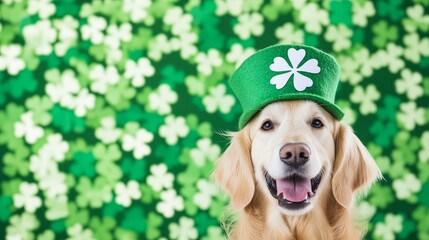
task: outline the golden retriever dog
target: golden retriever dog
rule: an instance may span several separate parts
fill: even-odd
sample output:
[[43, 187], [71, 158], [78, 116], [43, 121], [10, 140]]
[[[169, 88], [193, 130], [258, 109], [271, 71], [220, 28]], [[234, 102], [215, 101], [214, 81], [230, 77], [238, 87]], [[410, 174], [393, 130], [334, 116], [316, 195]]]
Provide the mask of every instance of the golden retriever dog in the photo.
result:
[[233, 208], [238, 212], [238, 219], [228, 235], [230, 239], [256, 240], [288, 239], [316, 240], [329, 239], [359, 239], [363, 237], [364, 231], [353, 216], [353, 204], [356, 193], [365, 191], [376, 180], [382, 176], [379, 169], [367, 150], [348, 125], [341, 123], [319, 105], [311, 101], [303, 100], [273, 102], [265, 107], [239, 132], [231, 134], [232, 138], [231, 144], [218, 160], [213, 176], [222, 189], [230, 195]]

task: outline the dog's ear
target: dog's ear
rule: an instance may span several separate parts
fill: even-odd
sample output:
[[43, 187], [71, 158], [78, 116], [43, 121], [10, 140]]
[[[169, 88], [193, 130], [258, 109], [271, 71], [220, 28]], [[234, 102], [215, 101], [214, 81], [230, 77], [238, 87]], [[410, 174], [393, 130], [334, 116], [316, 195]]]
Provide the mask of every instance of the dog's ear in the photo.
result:
[[337, 132], [335, 140], [336, 155], [333, 170], [332, 188], [335, 199], [340, 205], [346, 208], [350, 207], [353, 201], [354, 192], [368, 189], [375, 180], [381, 178], [381, 174], [378, 167], [368, 151], [348, 125], [341, 123]]
[[250, 150], [251, 144], [248, 131], [244, 128], [239, 132], [232, 134], [232, 140], [230, 145], [217, 161], [217, 165], [213, 173], [213, 176], [217, 182], [231, 197], [233, 207], [237, 209], [241, 209], [247, 206], [250, 202], [252, 200], [255, 189], [255, 183]]

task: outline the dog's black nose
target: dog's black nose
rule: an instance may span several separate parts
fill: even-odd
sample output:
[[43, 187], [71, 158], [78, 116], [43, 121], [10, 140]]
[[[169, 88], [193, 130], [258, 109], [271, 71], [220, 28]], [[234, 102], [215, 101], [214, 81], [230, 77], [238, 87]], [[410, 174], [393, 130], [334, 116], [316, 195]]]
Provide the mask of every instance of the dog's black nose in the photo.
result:
[[302, 143], [291, 143], [284, 145], [280, 150], [279, 154], [281, 161], [290, 166], [295, 167], [299, 167], [305, 164], [309, 159], [311, 153], [310, 149], [306, 144]]

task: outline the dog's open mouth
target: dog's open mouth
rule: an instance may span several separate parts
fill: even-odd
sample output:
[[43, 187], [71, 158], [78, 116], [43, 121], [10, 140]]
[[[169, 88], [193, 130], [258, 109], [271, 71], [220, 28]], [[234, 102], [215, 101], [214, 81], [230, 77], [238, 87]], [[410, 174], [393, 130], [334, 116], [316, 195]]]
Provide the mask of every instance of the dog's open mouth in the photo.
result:
[[310, 204], [310, 199], [315, 195], [321, 181], [322, 175], [322, 170], [317, 176], [311, 179], [303, 177], [304, 176], [295, 175], [282, 179], [275, 180], [265, 171], [265, 176], [269, 190], [273, 197], [278, 200], [278, 204], [282, 207], [293, 210], [301, 209], [305, 207]]

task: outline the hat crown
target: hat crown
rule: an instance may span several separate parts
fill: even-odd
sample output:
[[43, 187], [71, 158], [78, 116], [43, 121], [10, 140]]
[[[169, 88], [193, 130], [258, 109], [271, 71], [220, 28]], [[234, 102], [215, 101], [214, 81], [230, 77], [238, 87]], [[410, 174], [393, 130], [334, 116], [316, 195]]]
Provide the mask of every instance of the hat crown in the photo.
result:
[[313, 47], [302, 45], [276, 45], [260, 50], [245, 60], [234, 73], [230, 80], [230, 84], [233, 90], [241, 104], [244, 112], [240, 118], [239, 127], [241, 128], [261, 109], [266, 105], [275, 101], [302, 99], [315, 101], [321, 105], [337, 119], [341, 119], [344, 115], [340, 108], [334, 104], [336, 90], [338, 85], [340, 73], [340, 67], [333, 57]]

